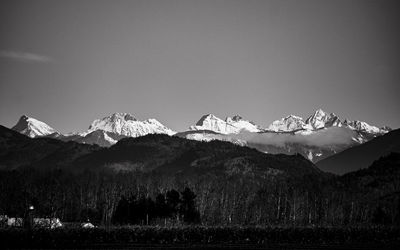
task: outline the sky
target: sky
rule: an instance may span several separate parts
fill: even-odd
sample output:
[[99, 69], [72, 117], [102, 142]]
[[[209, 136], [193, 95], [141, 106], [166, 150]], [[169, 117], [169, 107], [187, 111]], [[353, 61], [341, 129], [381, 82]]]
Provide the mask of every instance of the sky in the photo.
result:
[[244, 118], [266, 127], [273, 121], [293, 113], [306, 118], [318, 108], [352, 120], [362, 120], [378, 126], [388, 125], [394, 128], [400, 128], [400, 0], [378, 0], [373, 1], [345, 0], [280, 0], [276, 1], [258, 0], [227, 1], [219, 0], [158, 0], [129, 1], [115, 0], [46, 0], [1, 0], [0, 5], [0, 124], [11, 128], [21, 115], [25, 114], [45, 122], [60, 132], [85, 131], [93, 120], [118, 112], [131, 113], [140, 120], [155, 118], [173, 130], [182, 131], [195, 124], [202, 115], [210, 113], [222, 118], [239, 114]]

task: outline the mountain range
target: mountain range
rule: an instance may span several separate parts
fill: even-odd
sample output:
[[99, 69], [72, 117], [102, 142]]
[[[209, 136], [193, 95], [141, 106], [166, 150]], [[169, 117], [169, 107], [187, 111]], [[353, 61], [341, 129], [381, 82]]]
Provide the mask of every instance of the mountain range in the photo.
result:
[[318, 169], [310, 162], [299, 155], [279, 155], [265, 154], [257, 150], [221, 141], [213, 141], [209, 143], [160, 134], [151, 134], [134, 138], [124, 138], [111, 147], [102, 147], [69, 141], [65, 142], [57, 139], [41, 137], [37, 138], [30, 138], [0, 125], [0, 170], [8, 170], [25, 169], [48, 170], [61, 169], [74, 172], [82, 172], [83, 170], [100, 171], [110, 170], [115, 171], [154, 173], [170, 176], [178, 174], [193, 178], [200, 175], [206, 176], [211, 174], [217, 176], [221, 174], [231, 176], [243, 175], [257, 179], [274, 178], [278, 176], [283, 178], [292, 177], [299, 177], [304, 175], [319, 176], [324, 176], [323, 172]]
[[[188, 186], [196, 199], [194, 205], [204, 223], [211, 225], [346, 225], [395, 225], [399, 224], [400, 129], [392, 130], [371, 126], [364, 122], [341, 120], [333, 114], [318, 111], [304, 121], [299, 116], [290, 116], [274, 123], [266, 129], [237, 115], [223, 120], [211, 115], [203, 116], [197, 124], [182, 132], [175, 132], [154, 119], [140, 121], [130, 114], [118, 113], [93, 121], [86, 131], [76, 133], [62, 134], [41, 121], [25, 116], [21, 117], [13, 130], [0, 125], [0, 211], [15, 216], [23, 216], [28, 201], [35, 205], [35, 213], [45, 216], [60, 216], [62, 220], [69, 221], [91, 220], [101, 224], [111, 221], [123, 197], [128, 194], [132, 200], [158, 204], [161, 190], [183, 190]], [[147, 217], [154, 222], [156, 218]]]
[[116, 113], [93, 121], [86, 131], [66, 134], [62, 134], [45, 123], [34, 118], [23, 115], [12, 129], [32, 138], [41, 137], [53, 138], [64, 141], [73, 141], [85, 144], [96, 144], [103, 147], [108, 147], [115, 144], [121, 139], [131, 137], [135, 138], [149, 134], [159, 134], [174, 135], [182, 138], [201, 141], [221, 140], [230, 142], [239, 145], [253, 147], [265, 153], [301, 154], [312, 162], [316, 162], [349, 148], [362, 144], [391, 130], [387, 127], [378, 128], [362, 121], [355, 121], [341, 120], [337, 115], [318, 109], [304, 121], [300, 116], [291, 115], [275, 121], [268, 126], [264, 127], [244, 119], [239, 115], [222, 119], [212, 114], [203, 115], [195, 125], [189, 127], [187, 131], [176, 132], [155, 119], [139, 120], [129, 113]]
[[149, 119], [142, 121], [140, 121], [130, 114], [124, 113], [115, 113], [101, 119], [94, 120], [86, 131], [74, 133], [62, 134], [48, 125], [34, 118], [23, 115], [12, 129], [33, 138], [40, 137], [48, 137], [58, 139], [65, 141], [74, 141], [87, 144], [96, 144], [100, 146], [110, 146], [114, 144], [120, 139], [128, 137], [137, 137], [149, 134], [165, 134], [172, 135], [176, 133], [159, 122], [155, 119]]
[[[143, 197], [154, 197], [162, 190], [179, 190], [189, 186], [196, 196], [196, 206], [203, 222], [225, 224], [233, 222], [237, 225], [244, 225], [258, 223], [257, 225], [305, 225], [318, 225], [328, 223], [335, 225], [353, 225], [398, 224], [399, 178], [400, 153], [389, 153], [395, 147], [399, 148], [399, 130], [394, 130], [344, 152], [358, 148], [362, 152], [367, 145], [386, 146], [391, 145], [381, 157], [372, 161], [370, 167], [340, 176], [326, 173], [301, 155], [267, 154], [248, 147], [218, 140], [207, 142], [185, 139], [164, 134], [149, 134], [144, 136], [123, 138], [109, 148], [44, 137], [31, 138], [0, 125], [0, 181], [2, 189], [0, 197], [0, 210], [13, 215], [23, 213], [27, 201], [31, 201], [35, 206], [35, 212], [48, 216], [55, 213], [66, 221], [79, 221], [81, 217], [102, 223], [105, 214], [111, 218], [122, 196], [131, 194], [132, 199], [146, 201]], [[349, 163], [353, 160], [357, 162], [358, 158], [349, 158]], [[373, 151], [363, 151], [368, 154]]]

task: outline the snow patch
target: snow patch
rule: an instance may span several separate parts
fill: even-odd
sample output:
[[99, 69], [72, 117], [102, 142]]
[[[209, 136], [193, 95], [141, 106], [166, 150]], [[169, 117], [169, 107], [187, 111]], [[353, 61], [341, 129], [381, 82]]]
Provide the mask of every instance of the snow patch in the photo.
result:
[[84, 136], [96, 130], [102, 130], [108, 132], [114, 133], [120, 135], [130, 137], [136, 137], [143, 136], [149, 134], [165, 134], [172, 135], [176, 133], [176, 132], [168, 128], [155, 119], [148, 119], [144, 121], [140, 121], [135, 118], [130, 114], [124, 113], [116, 113], [109, 116], [105, 117], [101, 119], [94, 120], [87, 131], [79, 134], [82, 136]]
[[12, 129], [22, 134], [24, 134], [32, 138], [50, 135], [51, 134], [58, 133], [57, 131], [45, 123], [38, 120], [34, 118], [23, 115]]
[[192, 126], [188, 129], [192, 131], [201, 130], [210, 130], [222, 134], [239, 134], [242, 130], [252, 132], [259, 132], [263, 130], [252, 122], [244, 120], [238, 115], [232, 117], [228, 117], [224, 120], [221, 119], [212, 114], [208, 114], [203, 116], [202, 116], [195, 126]]

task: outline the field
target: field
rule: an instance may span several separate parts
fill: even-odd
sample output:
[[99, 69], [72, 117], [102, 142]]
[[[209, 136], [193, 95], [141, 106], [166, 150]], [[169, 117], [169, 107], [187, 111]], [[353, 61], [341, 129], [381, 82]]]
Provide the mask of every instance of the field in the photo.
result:
[[215, 227], [193, 226], [171, 227], [147, 227], [131, 226], [129, 227], [120, 227], [85, 229], [71, 229], [63, 228], [54, 230], [46, 229], [29, 230], [17, 228], [0, 229], [0, 240], [2, 247], [7, 249], [20, 248], [60, 248], [69, 249], [73, 248], [88, 249], [104, 249], [108, 248], [117, 249], [184, 249], [188, 248], [195, 249], [205, 248], [234, 249], [318, 249], [322, 248], [329, 249], [390, 249], [400, 246], [400, 228], [280, 228], [258, 227]]

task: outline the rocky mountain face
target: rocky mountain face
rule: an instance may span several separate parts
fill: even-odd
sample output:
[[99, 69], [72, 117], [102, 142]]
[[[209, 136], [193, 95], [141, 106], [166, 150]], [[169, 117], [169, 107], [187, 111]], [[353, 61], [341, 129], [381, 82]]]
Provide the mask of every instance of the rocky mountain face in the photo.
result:
[[104, 147], [108, 147], [114, 144], [120, 139], [128, 137], [137, 137], [149, 134], [165, 134], [172, 135], [176, 133], [165, 126], [155, 119], [149, 119], [142, 121], [140, 121], [130, 114], [126, 113], [115, 113], [100, 119], [93, 120], [87, 131], [76, 133], [70, 133], [65, 135], [61, 134], [49, 126], [45, 123], [33, 118], [25, 116], [22, 116], [16, 125], [12, 129], [33, 138], [38, 137], [47, 137], [67, 141], [74, 141], [86, 144], [96, 144]]
[[244, 119], [240, 116], [236, 115], [232, 117], [228, 117], [224, 120], [221, 119], [212, 114], [208, 114], [203, 116], [202, 116], [200, 120], [195, 125], [190, 127], [189, 130], [194, 131], [201, 131], [206, 130], [213, 131], [217, 133], [226, 134], [236, 134], [242, 131], [255, 132], [260, 132], [263, 130], [258, 126], [252, 122]]
[[249, 132], [300, 132], [304, 134], [310, 133], [317, 130], [332, 127], [346, 127], [352, 130], [373, 134], [383, 134], [388, 132], [391, 128], [385, 127], [379, 128], [368, 124], [368, 123], [360, 121], [350, 121], [346, 120], [342, 121], [338, 116], [333, 113], [328, 113], [319, 108], [305, 120], [301, 117], [294, 115], [290, 115], [279, 120], [273, 122], [266, 128], [262, 127], [242, 118], [241, 116], [237, 115], [233, 117], [228, 117], [224, 120], [212, 114], [208, 114], [201, 117], [199, 121], [193, 126], [189, 127], [189, 131], [211, 131], [222, 134], [237, 134], [244, 131]]
[[23, 115], [12, 129], [20, 133], [28, 136], [32, 138], [37, 137], [50, 135], [55, 133], [58, 134], [58, 132], [54, 129], [45, 123], [33, 118]]
[[172, 135], [176, 133], [165, 126], [155, 119], [149, 119], [142, 121], [138, 120], [130, 114], [126, 113], [115, 113], [111, 115], [103, 118], [94, 120], [87, 131], [80, 134], [84, 136], [96, 130], [100, 130], [113, 133], [119, 135], [129, 137], [134, 137], [143, 136], [149, 134], [165, 134]]
[[343, 125], [338, 116], [337, 116], [333, 113], [328, 114], [321, 109], [318, 109], [307, 119], [305, 123], [306, 123], [308, 129], [318, 129], [335, 126], [337, 127], [341, 127]]
[[286, 117], [279, 120], [274, 121], [270, 126], [269, 124], [268, 130], [276, 132], [288, 132], [301, 130], [307, 128], [306, 124], [301, 117], [293, 115], [290, 115]]
[[233, 124], [230, 119], [223, 120], [213, 115], [206, 115], [201, 118], [195, 126], [190, 127], [189, 132], [179, 133], [177, 135], [185, 138], [204, 141], [217, 140], [228, 141], [240, 145], [246, 145], [267, 153], [280, 153], [291, 154], [300, 153], [311, 161], [316, 162], [346, 149], [366, 142], [391, 130], [387, 127], [379, 128], [362, 121], [350, 121], [346, 120], [342, 121], [337, 115], [318, 109], [305, 120], [301, 117], [293, 115], [288, 116], [273, 122], [265, 129], [260, 126], [251, 123], [254, 127], [246, 126], [240, 127]]
[[328, 113], [322, 110], [323, 109], [318, 109], [304, 121], [302, 117], [291, 115], [286, 117], [279, 120], [274, 121], [268, 128], [268, 130], [278, 132], [292, 132], [301, 130], [305, 130], [310, 131], [332, 127], [346, 127], [359, 132], [364, 132], [374, 134], [383, 134], [388, 132], [391, 129], [387, 127], [379, 128], [368, 124], [368, 123], [360, 121], [352, 121], [344, 120], [343, 123], [338, 116], [333, 113]]

